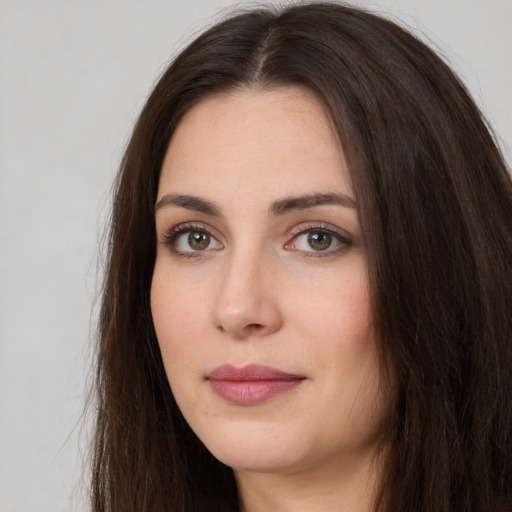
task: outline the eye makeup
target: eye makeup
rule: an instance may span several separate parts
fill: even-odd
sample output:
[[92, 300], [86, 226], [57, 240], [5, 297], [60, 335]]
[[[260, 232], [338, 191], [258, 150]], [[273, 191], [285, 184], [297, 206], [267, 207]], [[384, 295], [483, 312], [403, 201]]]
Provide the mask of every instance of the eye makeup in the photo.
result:
[[301, 224], [292, 230], [293, 238], [283, 246], [285, 250], [296, 251], [302, 254], [306, 257], [328, 257], [333, 256], [343, 251], [353, 243], [349, 234], [344, 231], [329, 224], [321, 222], [309, 222], [311, 223]]
[[168, 232], [164, 232], [161, 238], [161, 243], [170, 249], [171, 253], [179, 257], [184, 257], [188, 258], [202, 256], [207, 252], [214, 250], [216, 251], [220, 250], [224, 247], [211, 232], [211, 228], [202, 223], [183, 223], [174, 227]]
[[[295, 252], [306, 257], [331, 257], [336, 255], [352, 245], [352, 241], [349, 234], [333, 226], [322, 222], [309, 222], [295, 227], [291, 232], [291, 238], [282, 246], [285, 251]], [[213, 233], [213, 229], [203, 223], [188, 222], [190, 223], [181, 223], [162, 235], [161, 242], [164, 246], [168, 247], [173, 255], [180, 257], [203, 257], [212, 252], [222, 250], [224, 246]]]

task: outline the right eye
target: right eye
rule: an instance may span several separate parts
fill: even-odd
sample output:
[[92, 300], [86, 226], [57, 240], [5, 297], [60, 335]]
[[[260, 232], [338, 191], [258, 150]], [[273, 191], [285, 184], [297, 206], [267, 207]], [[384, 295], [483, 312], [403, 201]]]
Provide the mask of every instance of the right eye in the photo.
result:
[[191, 226], [178, 226], [171, 231], [164, 239], [164, 243], [169, 246], [174, 253], [178, 255], [191, 256], [198, 253], [210, 250], [218, 250], [224, 247], [213, 235], [203, 228]]

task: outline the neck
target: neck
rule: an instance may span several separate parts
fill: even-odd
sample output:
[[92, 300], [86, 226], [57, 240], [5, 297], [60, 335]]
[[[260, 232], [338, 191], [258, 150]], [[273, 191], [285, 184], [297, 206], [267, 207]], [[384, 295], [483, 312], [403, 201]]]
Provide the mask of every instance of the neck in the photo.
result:
[[239, 492], [240, 512], [372, 512], [379, 479], [378, 463], [373, 463], [374, 458], [368, 457], [348, 465], [345, 460], [342, 468], [340, 464], [335, 464], [331, 467], [314, 468], [298, 472], [260, 472], [236, 470], [235, 473]]

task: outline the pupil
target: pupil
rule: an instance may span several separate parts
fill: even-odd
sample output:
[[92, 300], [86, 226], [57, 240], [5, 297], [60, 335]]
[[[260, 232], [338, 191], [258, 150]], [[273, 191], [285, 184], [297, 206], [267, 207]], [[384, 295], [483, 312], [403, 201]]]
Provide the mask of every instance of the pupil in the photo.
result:
[[329, 233], [317, 232], [312, 232], [308, 234], [308, 243], [313, 249], [318, 251], [327, 249], [331, 244], [332, 238]]
[[196, 250], [202, 250], [207, 248], [210, 242], [210, 238], [207, 233], [199, 232], [191, 232], [189, 235], [188, 240], [190, 247]]

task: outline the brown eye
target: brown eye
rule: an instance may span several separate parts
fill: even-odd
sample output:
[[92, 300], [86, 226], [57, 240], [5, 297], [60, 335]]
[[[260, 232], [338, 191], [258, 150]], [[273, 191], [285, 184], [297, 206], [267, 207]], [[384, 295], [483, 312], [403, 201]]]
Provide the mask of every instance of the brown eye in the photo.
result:
[[223, 248], [223, 245], [210, 233], [205, 229], [193, 226], [181, 225], [174, 229], [165, 239], [165, 244], [169, 246], [174, 254], [179, 255], [186, 255], [190, 256], [194, 254], [198, 255], [212, 251], [217, 251]]
[[331, 246], [332, 242], [332, 236], [330, 233], [323, 231], [313, 231], [308, 233], [307, 241], [309, 245], [313, 250], [318, 251], [323, 251], [327, 249]]
[[200, 251], [205, 249], [209, 246], [211, 239], [210, 235], [208, 233], [204, 232], [195, 231], [191, 231], [188, 236], [188, 244], [192, 250]]
[[295, 251], [307, 257], [327, 257], [334, 256], [341, 252], [346, 248], [352, 245], [352, 241], [345, 235], [330, 228], [326, 228], [322, 227], [305, 227], [305, 229], [297, 234], [294, 238], [285, 244], [284, 249], [291, 251]]

